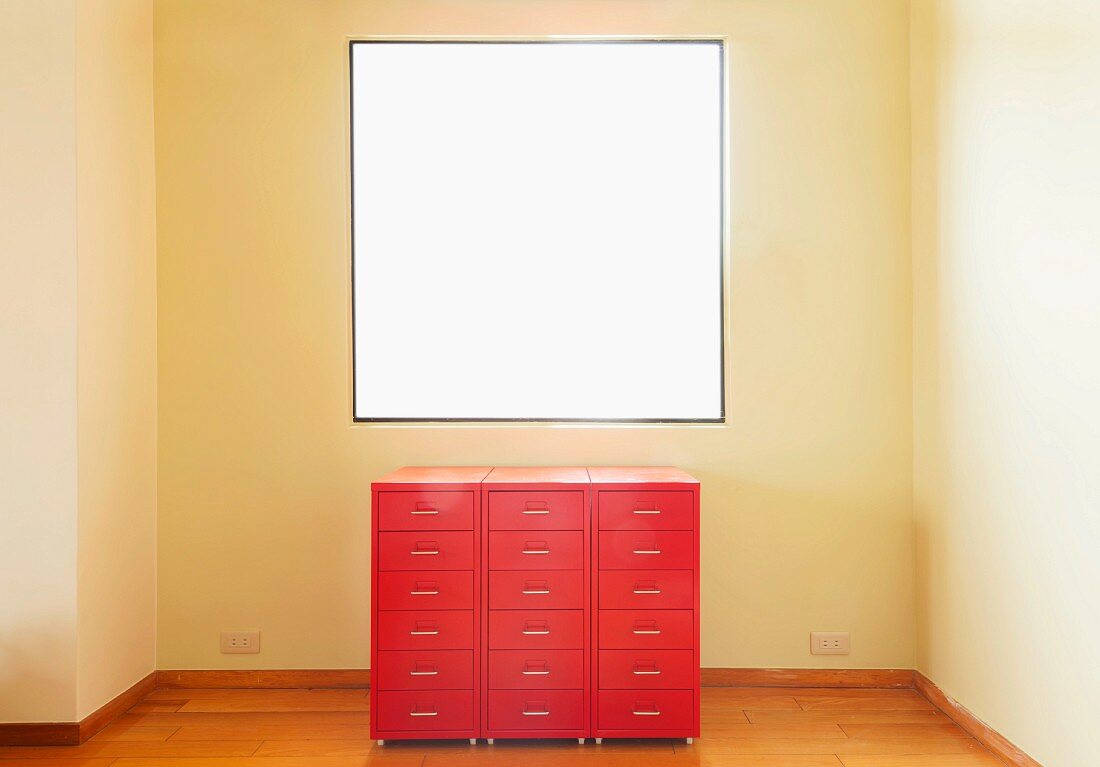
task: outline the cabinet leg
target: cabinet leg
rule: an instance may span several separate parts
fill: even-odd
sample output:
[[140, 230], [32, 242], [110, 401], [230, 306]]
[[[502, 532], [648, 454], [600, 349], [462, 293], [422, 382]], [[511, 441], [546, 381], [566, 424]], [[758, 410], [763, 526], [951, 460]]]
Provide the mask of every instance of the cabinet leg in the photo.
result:
[[687, 745], [692, 745], [693, 743], [693, 738], [691, 737], [689, 737], [685, 739]]
[[472, 745], [476, 745], [477, 741], [477, 739], [475, 738], [469, 738], [469, 744]]
[[596, 737], [598, 738], [595, 738], [595, 743], [598, 745], [602, 744], [604, 738], [600, 737]]
[[583, 745], [585, 742], [585, 738], [578, 737], [577, 739], [578, 745]]
[[385, 742], [384, 739], [378, 739], [376, 742], [378, 746], [384, 746]]
[[487, 740], [487, 744], [489, 745], [493, 745], [494, 743], [494, 739], [492, 738], [488, 738]]

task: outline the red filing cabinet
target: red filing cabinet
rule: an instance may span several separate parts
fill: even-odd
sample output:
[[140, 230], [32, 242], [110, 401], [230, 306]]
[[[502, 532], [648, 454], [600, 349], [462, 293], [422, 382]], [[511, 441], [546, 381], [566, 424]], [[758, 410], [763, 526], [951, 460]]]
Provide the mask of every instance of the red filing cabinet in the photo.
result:
[[591, 527], [589, 479], [585, 468], [554, 467], [497, 467], [482, 482], [482, 506], [485, 511], [482, 535], [483, 595], [482, 651], [485, 659], [483, 666], [482, 735], [492, 743], [495, 738], [586, 738], [590, 736], [591, 676], [590, 616], [591, 598]]
[[593, 504], [593, 594], [595, 618], [591, 624], [593, 653], [592, 734], [599, 743], [603, 737], [659, 737], [692, 739], [699, 736], [699, 482], [679, 469], [660, 467], [589, 467]]
[[508, 738], [698, 737], [699, 731], [699, 482], [673, 468], [465, 467], [402, 469], [373, 483], [373, 532], [371, 737], [379, 739]]
[[481, 565], [481, 482], [489, 473], [490, 467], [462, 467], [458, 468], [403, 468], [372, 483], [372, 589], [370, 721], [371, 738], [379, 740], [469, 738], [472, 744], [480, 734], [482, 654]]

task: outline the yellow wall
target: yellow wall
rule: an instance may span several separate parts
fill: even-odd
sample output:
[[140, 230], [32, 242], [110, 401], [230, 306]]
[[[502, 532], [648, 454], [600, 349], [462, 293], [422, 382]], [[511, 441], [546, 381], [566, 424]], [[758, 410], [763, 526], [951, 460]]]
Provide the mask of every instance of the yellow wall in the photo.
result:
[[918, 667], [950, 695], [1047, 766], [1072, 767], [1094, 765], [1100, 745], [1095, 719], [1100, 707], [1100, 671], [1095, 644], [1100, 628], [1100, 412], [1100, 304], [1096, 292], [1100, 279], [1100, 6], [1091, 0], [921, 0], [913, 5], [915, 506], [918, 578]]
[[76, 634], [76, 293], [74, 62], [74, 25], [72, 0], [45, 0], [35, 3], [0, 2], [0, 722], [70, 720], [75, 712]]
[[78, 493], [77, 614], [78, 651], [77, 718], [86, 715], [152, 671], [155, 666], [156, 440], [156, 289], [153, 113], [152, 0], [81, 0], [76, 5], [76, 215], [78, 239]]
[[[363, 667], [368, 664], [370, 480], [405, 464], [677, 464], [703, 480], [703, 663], [708, 666], [912, 666], [914, 622], [912, 590], [908, 2], [888, 0], [553, 1], [439, 0], [329, 1], [157, 0], [155, 58], [159, 321], [159, 668]], [[350, 424], [346, 36], [374, 34], [544, 34], [548, 33], [729, 35], [731, 152], [728, 425], [720, 428], [370, 427]], [[810, 656], [810, 629], [851, 630], [852, 656]], [[260, 655], [219, 655], [220, 629], [261, 629]]]

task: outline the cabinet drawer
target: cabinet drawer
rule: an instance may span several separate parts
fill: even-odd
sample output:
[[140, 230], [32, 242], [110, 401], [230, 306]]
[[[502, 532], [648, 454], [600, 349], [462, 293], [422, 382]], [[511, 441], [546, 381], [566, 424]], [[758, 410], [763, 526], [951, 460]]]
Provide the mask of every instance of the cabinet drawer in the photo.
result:
[[383, 531], [464, 530], [473, 530], [474, 512], [474, 496], [472, 492], [429, 492], [383, 491], [378, 493], [378, 529]]
[[693, 649], [683, 650], [600, 650], [598, 664], [599, 688], [606, 689], [693, 689], [695, 676], [695, 658]]
[[489, 533], [489, 569], [494, 570], [530, 570], [583, 569], [584, 549], [582, 531], [498, 531]]
[[468, 650], [474, 648], [474, 624], [472, 611], [442, 610], [438, 611], [379, 611], [377, 615], [377, 638], [379, 650], [443, 650], [447, 649]]
[[584, 526], [583, 491], [490, 491], [488, 495], [489, 530], [582, 530]]
[[474, 566], [473, 532], [433, 531], [419, 532], [384, 532], [378, 534], [378, 568], [385, 571], [404, 570], [472, 570]]
[[599, 607], [615, 609], [647, 608], [652, 609], [690, 609], [694, 607], [694, 570], [609, 570], [599, 572]]
[[694, 494], [689, 491], [598, 491], [599, 529], [605, 530], [694, 530]]
[[599, 649], [686, 649], [694, 647], [694, 614], [692, 610], [599, 610], [598, 615]]
[[491, 610], [489, 614], [488, 631], [489, 649], [577, 649], [585, 647], [583, 610]]
[[491, 690], [487, 693], [488, 699], [487, 711], [489, 730], [547, 730], [580, 729], [584, 723], [583, 690], [551, 690], [529, 691]]
[[469, 730], [473, 727], [474, 717], [473, 692], [468, 690], [392, 691], [378, 690], [377, 695], [377, 725], [379, 731], [453, 731]]
[[489, 573], [489, 609], [553, 608], [562, 609], [582, 608], [584, 604], [584, 583], [583, 572], [578, 570], [545, 571], [494, 571]]
[[600, 690], [597, 697], [597, 727], [602, 730], [691, 730], [694, 724], [694, 700], [692, 690]]
[[604, 531], [599, 533], [599, 569], [693, 569], [695, 565], [694, 531], [637, 530], [633, 531]]
[[488, 681], [490, 689], [581, 689], [583, 685], [583, 649], [571, 650], [493, 650], [488, 653]]
[[377, 656], [377, 666], [372, 672], [372, 683], [377, 684], [379, 690], [473, 689], [473, 650], [441, 650], [437, 651], [378, 651]]
[[394, 571], [377, 573], [378, 583], [378, 609], [384, 610], [444, 609], [453, 610], [463, 609], [470, 610], [474, 605], [474, 574], [469, 572]]

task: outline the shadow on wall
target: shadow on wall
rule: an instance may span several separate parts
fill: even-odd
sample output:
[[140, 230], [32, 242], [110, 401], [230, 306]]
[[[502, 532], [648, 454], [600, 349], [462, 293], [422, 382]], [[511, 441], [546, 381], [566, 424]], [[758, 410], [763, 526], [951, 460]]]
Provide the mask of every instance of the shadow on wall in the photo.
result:
[[53, 628], [46, 621], [35, 625], [13, 625], [5, 620], [5, 628], [0, 633], [0, 722], [75, 722], [75, 654], [72, 642], [72, 626], [55, 622]]

